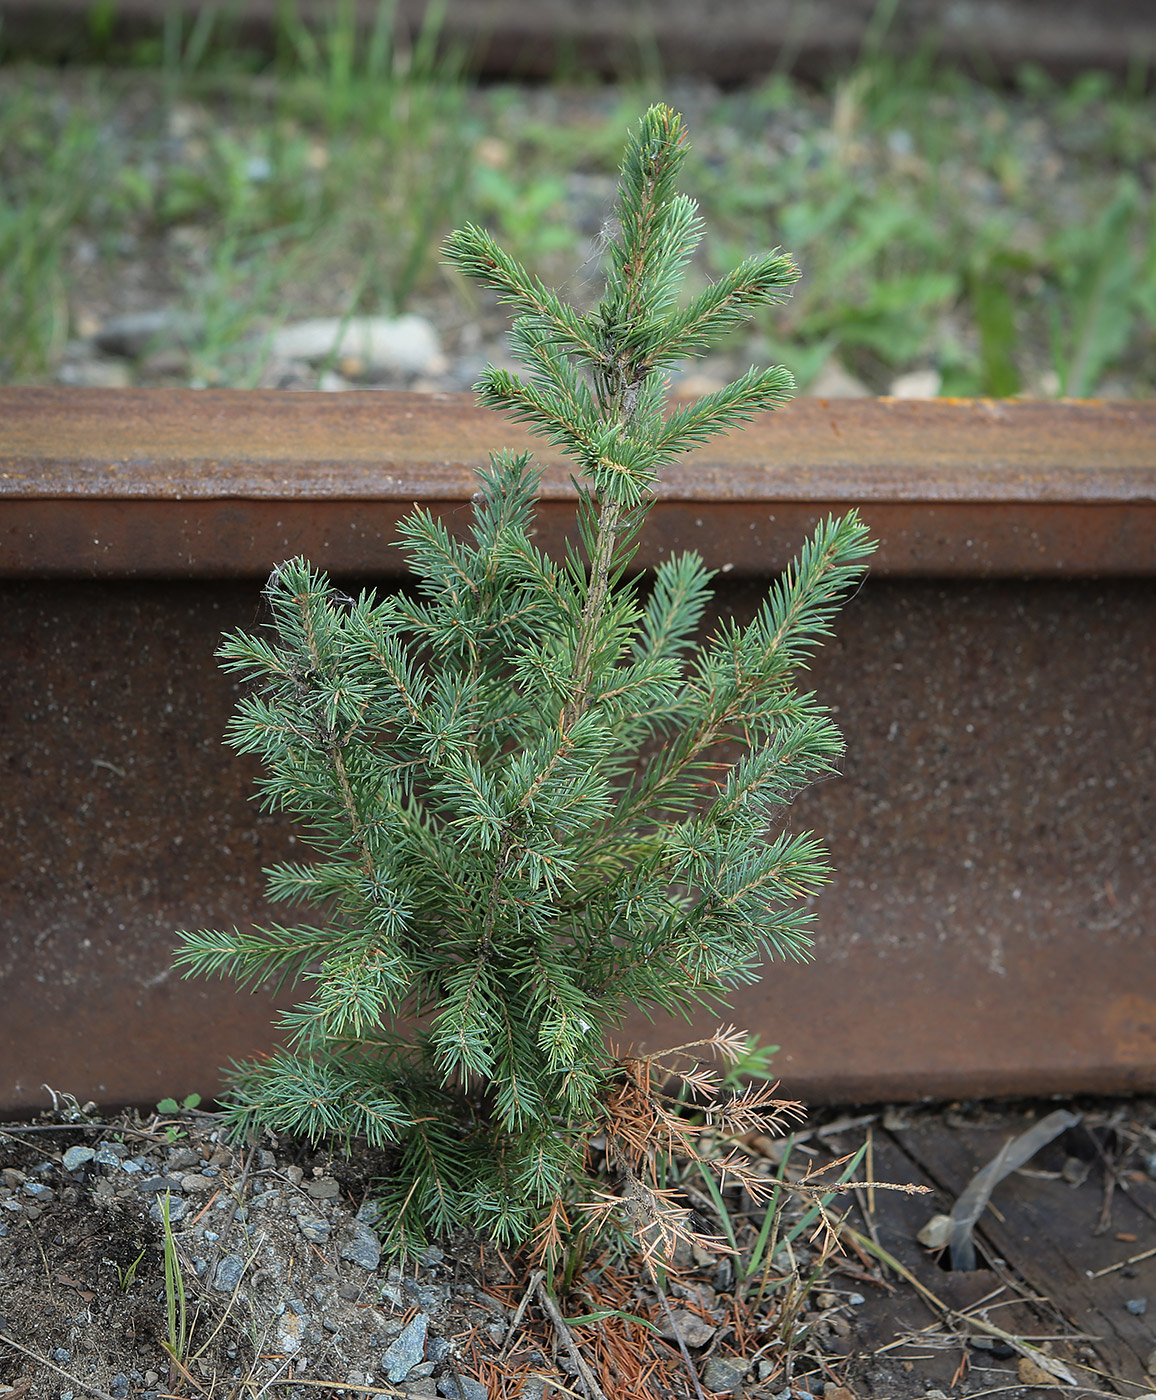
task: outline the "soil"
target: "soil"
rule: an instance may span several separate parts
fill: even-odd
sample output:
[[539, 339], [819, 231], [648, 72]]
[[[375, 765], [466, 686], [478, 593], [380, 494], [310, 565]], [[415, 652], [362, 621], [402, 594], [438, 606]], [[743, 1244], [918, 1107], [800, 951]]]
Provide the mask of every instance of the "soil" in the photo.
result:
[[[979, 1158], [1056, 1105], [827, 1112], [799, 1138], [787, 1163], [788, 1180], [844, 1156], [871, 1135], [874, 1181], [931, 1186], [923, 1196], [875, 1188], [837, 1197], [856, 1229], [829, 1255], [807, 1231], [779, 1261], [768, 1288], [738, 1304], [731, 1258], [689, 1249], [666, 1274], [662, 1296], [637, 1259], [606, 1254], [586, 1262], [560, 1306], [569, 1317], [618, 1311], [595, 1322], [551, 1321], [529, 1262], [471, 1239], [448, 1240], [401, 1265], [380, 1249], [389, 1223], [374, 1219], [373, 1187], [389, 1171], [389, 1160], [373, 1151], [330, 1152], [285, 1139], [232, 1148], [212, 1113], [99, 1115], [65, 1098], [53, 1113], [0, 1130], [0, 1400], [163, 1400], [167, 1397], [357, 1394], [483, 1397], [605, 1394], [606, 1400], [715, 1393], [793, 1400], [908, 1400], [1056, 1388], [1055, 1377], [1032, 1367], [1032, 1345], [1063, 1367], [1087, 1369], [1085, 1389], [1135, 1395], [1156, 1355], [1149, 1354], [1148, 1289], [1156, 1290], [1156, 1201], [1156, 1106], [1140, 1102], [1080, 1105], [1081, 1120], [998, 1191], [976, 1272], [952, 1274], [913, 1235], [951, 1196], [935, 1189], [935, 1174], [966, 1180]], [[163, 1201], [168, 1206], [187, 1306], [187, 1338], [173, 1357], [165, 1342], [180, 1325], [179, 1295], [166, 1285]], [[757, 1228], [737, 1198], [729, 1203], [741, 1251]], [[1042, 1211], [1054, 1220], [1051, 1245], [1020, 1231]], [[784, 1145], [762, 1140], [746, 1147], [772, 1164]], [[1047, 1252], [1057, 1244], [1072, 1257], [1072, 1280]], [[785, 1209], [783, 1229], [805, 1209], [795, 1200]], [[1040, 1295], [1039, 1266], [1047, 1270], [1051, 1296]], [[706, 1211], [710, 1202], [690, 1187], [690, 1202]], [[670, 1319], [689, 1346], [680, 1357]], [[641, 1330], [640, 1315], [667, 1337]]]

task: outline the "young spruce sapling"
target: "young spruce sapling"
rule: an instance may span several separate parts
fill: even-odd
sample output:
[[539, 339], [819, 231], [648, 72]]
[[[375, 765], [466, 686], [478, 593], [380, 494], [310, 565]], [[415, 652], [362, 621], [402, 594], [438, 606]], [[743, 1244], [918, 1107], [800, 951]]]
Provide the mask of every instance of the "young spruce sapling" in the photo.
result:
[[[755, 255], [681, 305], [680, 278], [702, 234], [695, 203], [675, 190], [686, 134], [676, 112], [653, 106], [628, 141], [606, 252], [604, 296], [586, 313], [569, 306], [470, 224], [453, 234], [444, 249], [453, 265], [496, 291], [516, 312], [509, 343], [527, 374], [487, 368], [477, 388], [481, 403], [510, 413], [572, 458], [579, 492], [578, 539], [558, 563], [532, 542], [537, 473], [528, 454], [497, 453], [483, 473], [466, 539], [420, 508], [401, 525], [417, 593], [345, 598], [302, 558], [277, 567], [266, 588], [273, 633], [228, 635], [220, 650], [224, 667], [253, 683], [229, 727], [229, 743], [262, 759], [261, 801], [301, 822], [318, 859], [267, 870], [269, 899], [321, 909], [317, 922], [183, 933], [177, 960], [191, 974], [228, 974], [244, 984], [304, 982], [310, 995], [283, 1017], [284, 1047], [231, 1070], [232, 1124], [393, 1146], [397, 1163], [386, 1213], [407, 1243], [463, 1225], [511, 1242], [538, 1231], [548, 1250], [564, 1239], [589, 1136], [602, 1132], [632, 1221], [669, 1241], [681, 1221], [652, 1171], [656, 1152], [693, 1149], [693, 1132], [656, 1086], [671, 1063], [614, 1058], [606, 1038], [630, 1011], [683, 1012], [724, 1001], [729, 987], [756, 979], [763, 958], [806, 956], [808, 916], [799, 905], [829, 873], [820, 842], [775, 828], [793, 794], [837, 763], [842, 740], [821, 705], [792, 683], [873, 549], [856, 514], [823, 522], [747, 626], [723, 621], [703, 646], [694, 639], [710, 597], [710, 573], [694, 552], [664, 561], [647, 589], [626, 573], [665, 464], [789, 398], [793, 381], [782, 367], [760, 370], [669, 412], [666, 371], [743, 322], [754, 307], [779, 301], [799, 274], [785, 254]], [[739, 1095], [717, 1123], [740, 1124], [772, 1103], [760, 1092]], [[731, 1031], [702, 1044], [732, 1057], [744, 1039]], [[683, 1081], [706, 1092], [718, 1081], [692, 1063]]]

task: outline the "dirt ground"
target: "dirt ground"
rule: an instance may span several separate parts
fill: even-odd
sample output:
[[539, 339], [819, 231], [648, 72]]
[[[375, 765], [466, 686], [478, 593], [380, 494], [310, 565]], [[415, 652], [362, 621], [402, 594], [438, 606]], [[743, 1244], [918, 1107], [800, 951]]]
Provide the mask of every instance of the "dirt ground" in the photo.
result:
[[[557, 1313], [528, 1262], [471, 1240], [445, 1241], [401, 1267], [380, 1249], [390, 1225], [373, 1214], [373, 1188], [390, 1163], [371, 1152], [331, 1153], [284, 1139], [233, 1148], [210, 1113], [108, 1115], [63, 1100], [55, 1113], [0, 1128], [0, 1400], [153, 1400], [276, 1395], [510, 1396], [766, 1396], [781, 1400], [927, 1400], [1051, 1389], [1139, 1396], [1156, 1388], [1146, 1366], [1156, 1366], [1156, 1106], [1142, 1100], [1062, 1104], [1080, 1118], [998, 1186], [977, 1231], [978, 1268], [955, 1273], [915, 1236], [1009, 1140], [1061, 1106], [1055, 1103], [831, 1110], [816, 1115], [790, 1146], [760, 1138], [745, 1147], [791, 1181], [865, 1148], [852, 1188], [833, 1197], [827, 1210], [841, 1237], [836, 1251], [805, 1229], [744, 1292], [736, 1287], [762, 1219], [749, 1200], [727, 1197], [728, 1223], [689, 1181], [687, 1197], [720, 1237], [733, 1229], [739, 1254], [689, 1252], [660, 1276], [648, 1276], [636, 1259], [610, 1253], [583, 1261], [568, 1289], [556, 1278]], [[183, 1284], [165, 1270], [165, 1208]], [[801, 1219], [807, 1202], [791, 1198], [782, 1214], [780, 1238]], [[929, 1188], [920, 1194], [884, 1189], [887, 1184]]]

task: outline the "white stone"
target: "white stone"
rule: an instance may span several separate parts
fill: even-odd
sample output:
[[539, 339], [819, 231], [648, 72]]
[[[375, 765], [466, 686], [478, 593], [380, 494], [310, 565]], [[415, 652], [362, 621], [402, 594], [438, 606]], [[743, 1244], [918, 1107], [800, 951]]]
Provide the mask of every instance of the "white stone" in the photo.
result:
[[936, 1249], [944, 1247], [947, 1243], [951, 1225], [951, 1218], [943, 1214], [937, 1214], [932, 1216], [917, 1234], [916, 1239], [928, 1249]]
[[846, 370], [837, 359], [830, 359], [824, 366], [812, 382], [807, 392], [810, 396], [829, 399], [867, 397], [871, 392], [863, 382]]
[[381, 316], [353, 317], [344, 322], [339, 318], [319, 318], [300, 322], [284, 327], [272, 335], [269, 348], [272, 356], [280, 360], [318, 362], [332, 357], [343, 362], [358, 361], [369, 371], [403, 375], [436, 374], [444, 372], [446, 365], [436, 330], [426, 318], [410, 314], [395, 319]]
[[897, 376], [892, 382], [889, 389], [889, 395], [896, 398], [924, 400], [938, 398], [943, 380], [937, 370], [928, 368], [913, 371]]

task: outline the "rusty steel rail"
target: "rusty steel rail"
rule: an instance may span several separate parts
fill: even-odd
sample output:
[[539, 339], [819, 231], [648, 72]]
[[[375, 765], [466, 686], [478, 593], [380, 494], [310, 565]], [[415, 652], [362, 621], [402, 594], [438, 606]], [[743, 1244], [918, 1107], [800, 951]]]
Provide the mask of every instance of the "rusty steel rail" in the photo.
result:
[[[263, 578], [271, 560], [304, 551], [337, 573], [397, 576], [404, 565], [392, 542], [398, 520], [418, 501], [440, 511], [451, 526], [465, 518], [477, 470], [497, 448], [532, 449], [545, 466], [538, 534], [547, 548], [559, 546], [574, 517], [569, 468], [557, 452], [463, 395], [252, 393], [168, 390], [0, 389], [0, 577]], [[696, 547], [712, 567], [750, 576], [783, 567], [802, 531], [821, 513], [858, 506], [881, 543], [873, 567], [876, 574], [948, 577], [1142, 575], [1156, 573], [1156, 403], [839, 400], [802, 400], [692, 454], [667, 472], [637, 562], [649, 568], [671, 551]]]
[[[818, 902], [816, 965], [777, 965], [736, 997], [732, 1018], [780, 1045], [784, 1092], [827, 1100], [1156, 1089], [1156, 813], [1156, 404], [800, 401], [715, 444], [667, 473], [640, 562], [692, 545], [720, 572], [715, 614], [748, 618], [817, 515], [858, 505], [882, 545], [869, 578], [816, 658], [806, 682], [833, 708], [848, 740], [844, 772], [800, 799], [789, 820], [827, 839], [838, 876]], [[397, 520], [420, 500], [458, 529], [468, 520], [474, 470], [493, 447], [533, 445], [516, 428], [461, 396], [60, 390], [0, 388], [0, 992], [0, 1114], [45, 1103], [45, 1084], [111, 1105], [214, 1090], [219, 1063], [269, 1046], [271, 999], [171, 975], [172, 930], [276, 920], [263, 898], [263, 866], [302, 855], [287, 824], [252, 807], [253, 765], [220, 744], [237, 689], [212, 660], [222, 630], [262, 623], [258, 583], [276, 560], [299, 551], [351, 581], [398, 579], [403, 562], [390, 543]], [[556, 547], [574, 512], [566, 466], [546, 451], [540, 542]], [[652, 1048], [686, 1039], [685, 1027], [634, 1022], [624, 1035]]]
[[[877, 0], [759, 0], [759, 4], [697, 0], [588, 0], [582, 5], [556, 0], [448, 0], [441, 17], [440, 37], [447, 48], [462, 52], [471, 71], [492, 77], [550, 80], [568, 72], [633, 75], [657, 60], [665, 73], [698, 73], [726, 83], [756, 80], [785, 67], [812, 77], [857, 59], [878, 20]], [[906, 0], [894, 13], [883, 40], [889, 51], [911, 52], [932, 45], [944, 56], [1008, 76], [1028, 61], [1065, 75], [1097, 67], [1123, 72], [1156, 48], [1156, 19], [1147, 0], [1116, 0], [1108, 7], [1089, 0], [975, 0], [964, 6], [945, 5], [942, 0]], [[16, 49], [60, 58], [91, 51], [91, 35], [85, 22], [92, 0], [7, 0], [4, 9], [6, 39]], [[111, 19], [114, 34], [123, 41], [158, 31], [165, 14], [182, 10], [188, 17], [207, 8], [206, 0], [120, 0]], [[224, 9], [225, 25], [240, 43], [271, 48], [278, 0], [235, 0]], [[397, 17], [404, 33], [416, 34], [428, 8], [426, 0], [400, 0]], [[325, 24], [333, 10], [326, 0], [298, 0], [296, 10], [308, 23]], [[367, 29], [379, 11], [377, 0], [355, 0], [359, 18]]]

